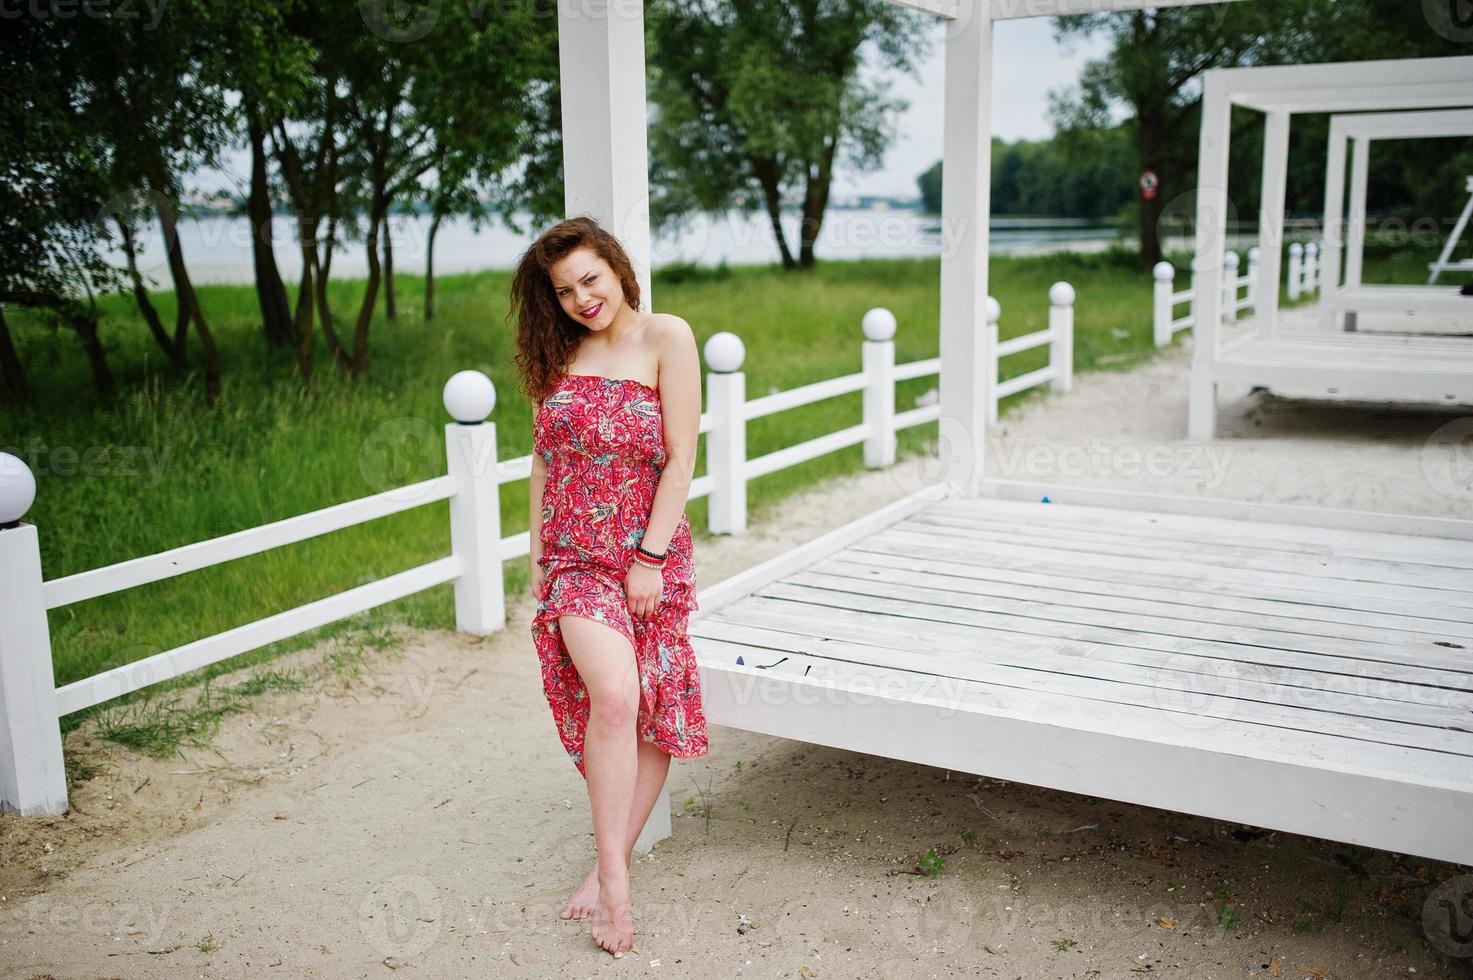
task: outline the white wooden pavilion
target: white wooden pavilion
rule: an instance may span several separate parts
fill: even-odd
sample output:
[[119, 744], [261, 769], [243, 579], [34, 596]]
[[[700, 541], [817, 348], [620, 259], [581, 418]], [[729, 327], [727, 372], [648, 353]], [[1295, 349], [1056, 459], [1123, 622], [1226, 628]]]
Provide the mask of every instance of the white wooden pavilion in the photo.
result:
[[[1422, 119], [1423, 131], [1439, 127], [1424, 121], [1432, 114], [1421, 110], [1473, 106], [1473, 56], [1208, 70], [1205, 74], [1199, 156], [1193, 357], [1188, 429], [1191, 439], [1208, 440], [1215, 434], [1218, 383], [1261, 386], [1285, 396], [1448, 405], [1473, 405], [1473, 339], [1453, 336], [1393, 335], [1281, 328], [1278, 289], [1262, 289], [1252, 322], [1229, 337], [1220, 329], [1231, 107], [1239, 106], [1265, 113], [1260, 226], [1261, 282], [1280, 282], [1290, 120], [1295, 113], [1384, 113], [1386, 118]], [[1351, 249], [1353, 286], [1339, 286], [1344, 185], [1344, 139], [1331, 138], [1327, 175], [1324, 271], [1321, 316], [1330, 318], [1336, 310], [1398, 310], [1417, 303], [1429, 311], [1460, 311], [1453, 287], [1367, 287], [1359, 284], [1359, 256], [1363, 243], [1367, 143], [1376, 124], [1342, 115], [1336, 133], [1357, 134], [1353, 177], [1352, 233], [1362, 236]]]
[[[1342, 326], [1347, 330], [1356, 330], [1357, 312], [1452, 313], [1473, 331], [1473, 298], [1462, 296], [1457, 283], [1366, 284], [1362, 281], [1367, 225], [1366, 205], [1371, 142], [1392, 139], [1433, 139], [1473, 135], [1473, 109], [1444, 109], [1431, 111], [1342, 114], [1332, 115], [1329, 137], [1324, 226], [1336, 232], [1327, 235], [1318, 316], [1319, 326], [1326, 331]], [[1344, 197], [1346, 145], [1352, 142], [1349, 209], [1347, 215]], [[1464, 97], [1473, 105], [1473, 88]], [[1344, 255], [1344, 271], [1339, 271], [1342, 251]]]
[[[993, 24], [1003, 19], [1182, 4], [1102, 0], [912, 0], [904, 4], [946, 20], [943, 216], [958, 245], [942, 256], [939, 379], [943, 473], [935, 484], [703, 592], [692, 627], [708, 717], [715, 724], [957, 770], [1473, 865], [1473, 521], [1243, 503], [985, 479], [988, 239]], [[559, 13], [568, 214], [593, 214], [627, 244], [650, 296], [642, 15], [634, 3], [612, 15]], [[1435, 104], [1467, 97], [1473, 58], [1210, 73], [1202, 137], [1205, 192], [1199, 212], [1209, 219], [1224, 209], [1228, 103], [1250, 104], [1270, 113], [1270, 155], [1284, 157], [1290, 112]], [[1217, 322], [1221, 236], [1199, 237], [1201, 324]], [[657, 806], [640, 846], [670, 833], [669, 811]], [[1264, 251], [1266, 281], [1279, 280], [1277, 247]], [[1268, 226], [1282, 230], [1282, 171], [1278, 166], [1277, 211]]]

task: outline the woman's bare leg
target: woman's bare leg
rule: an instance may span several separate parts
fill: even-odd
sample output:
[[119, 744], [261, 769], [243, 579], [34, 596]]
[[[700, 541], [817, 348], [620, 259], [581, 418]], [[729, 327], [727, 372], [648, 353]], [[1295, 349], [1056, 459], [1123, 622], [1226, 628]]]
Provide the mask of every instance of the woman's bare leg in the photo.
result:
[[[638, 744], [638, 773], [630, 820], [627, 830], [626, 860], [632, 864], [634, 846], [659, 797], [668, 773], [671, 757], [668, 753], [650, 743], [640, 740]], [[569, 897], [560, 914], [562, 919], [580, 919], [592, 916], [599, 892], [598, 883], [598, 864], [596, 860], [583, 882]]]
[[632, 947], [633, 924], [629, 901], [627, 828], [631, 819], [638, 773], [636, 722], [639, 699], [639, 677], [632, 644], [614, 628], [581, 616], [560, 616], [559, 626], [566, 648], [588, 692], [590, 713], [584, 741], [584, 766], [594, 826], [599, 894], [592, 917], [591, 935], [598, 944], [619, 958]]

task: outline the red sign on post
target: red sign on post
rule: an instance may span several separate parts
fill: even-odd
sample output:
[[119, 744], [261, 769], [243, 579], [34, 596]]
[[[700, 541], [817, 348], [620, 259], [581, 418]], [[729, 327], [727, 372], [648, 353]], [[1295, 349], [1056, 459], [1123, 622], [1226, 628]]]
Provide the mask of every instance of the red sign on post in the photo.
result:
[[1141, 174], [1139, 181], [1142, 199], [1147, 200], [1152, 200], [1157, 196], [1159, 181], [1157, 174], [1153, 171], [1147, 170]]

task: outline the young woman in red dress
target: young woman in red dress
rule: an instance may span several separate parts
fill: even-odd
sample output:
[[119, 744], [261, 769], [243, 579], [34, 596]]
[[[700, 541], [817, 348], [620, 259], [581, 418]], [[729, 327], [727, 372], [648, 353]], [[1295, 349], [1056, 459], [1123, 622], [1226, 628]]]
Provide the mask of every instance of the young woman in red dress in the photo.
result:
[[536, 408], [530, 489], [531, 589], [538, 604], [530, 629], [559, 738], [588, 785], [598, 860], [560, 912], [563, 919], [589, 918], [592, 939], [617, 958], [632, 950], [629, 868], [634, 846], [664, 784], [671, 757], [692, 758], [709, 752], [695, 657], [687, 635], [688, 614], [697, 607], [689, 523], [684, 511], [696, 455], [701, 399], [700, 361], [692, 328], [678, 316], [641, 312], [639, 287], [630, 260], [618, 241], [589, 217], [561, 221], [542, 234], [519, 259], [510, 294], [522, 388]]

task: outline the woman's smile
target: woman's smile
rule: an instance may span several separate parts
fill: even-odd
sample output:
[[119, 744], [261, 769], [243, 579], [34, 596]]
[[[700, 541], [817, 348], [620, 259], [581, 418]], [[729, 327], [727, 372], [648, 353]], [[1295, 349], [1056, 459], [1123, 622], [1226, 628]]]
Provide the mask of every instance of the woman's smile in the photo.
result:
[[603, 305], [602, 301], [589, 310], [583, 311], [579, 315], [586, 319], [592, 319], [598, 315], [601, 311]]

